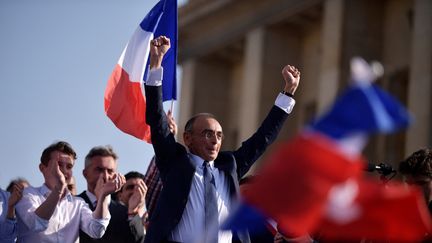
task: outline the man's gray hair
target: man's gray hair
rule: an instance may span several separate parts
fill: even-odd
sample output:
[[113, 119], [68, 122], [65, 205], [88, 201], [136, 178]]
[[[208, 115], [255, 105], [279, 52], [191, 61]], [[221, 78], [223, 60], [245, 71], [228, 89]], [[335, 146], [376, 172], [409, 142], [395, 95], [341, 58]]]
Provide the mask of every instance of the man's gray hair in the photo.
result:
[[185, 132], [192, 132], [193, 127], [194, 123], [195, 122], [197, 118], [202, 117], [211, 118], [217, 120], [215, 116], [213, 114], [209, 113], [198, 113], [188, 120], [185, 126], [184, 131]]
[[105, 145], [107, 146], [97, 146], [92, 148], [86, 156], [85, 159], [85, 167], [83, 168], [86, 168], [91, 165], [91, 160], [93, 157], [100, 156], [105, 157], [109, 156], [114, 158], [115, 162], [118, 158], [117, 154], [115, 153], [113, 149], [110, 145]]

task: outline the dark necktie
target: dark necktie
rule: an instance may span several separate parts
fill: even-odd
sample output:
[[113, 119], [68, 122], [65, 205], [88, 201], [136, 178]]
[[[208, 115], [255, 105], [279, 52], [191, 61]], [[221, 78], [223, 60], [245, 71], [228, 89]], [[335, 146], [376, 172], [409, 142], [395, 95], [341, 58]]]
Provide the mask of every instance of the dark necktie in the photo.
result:
[[203, 173], [204, 177], [204, 184], [205, 198], [204, 196], [205, 204], [205, 220], [206, 238], [205, 243], [212, 243], [217, 242], [218, 236], [218, 227], [219, 229], [218, 220], [217, 200], [216, 196], [215, 179], [213, 173], [211, 172], [210, 165], [208, 161], [204, 161], [203, 165], [204, 165]]

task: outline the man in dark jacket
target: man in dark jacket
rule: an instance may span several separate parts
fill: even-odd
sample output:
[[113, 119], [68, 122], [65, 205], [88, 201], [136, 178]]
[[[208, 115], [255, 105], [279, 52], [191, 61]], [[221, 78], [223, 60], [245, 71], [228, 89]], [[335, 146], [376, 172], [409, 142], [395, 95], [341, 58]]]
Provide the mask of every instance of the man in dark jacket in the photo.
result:
[[[295, 103], [293, 96], [298, 86], [300, 78], [300, 73], [295, 67], [288, 65], [283, 69], [282, 73], [285, 80], [285, 87], [276, 99], [275, 104], [257, 131], [235, 151], [219, 152], [223, 138], [222, 127], [213, 115], [206, 113], [202, 113], [193, 117], [187, 122], [183, 136], [186, 147], [176, 142], [173, 135], [169, 131], [167, 119], [162, 104], [162, 91], [161, 87], [163, 70], [161, 66], [163, 57], [170, 47], [170, 40], [166, 37], [162, 36], [152, 40], [150, 51], [150, 71], [145, 87], [147, 103], [146, 119], [151, 128], [151, 137], [156, 156], [156, 163], [160, 171], [163, 184], [163, 188], [156, 209], [151, 218], [145, 242], [231, 242], [233, 232], [227, 231], [218, 231], [219, 224], [226, 219], [232, 208], [232, 203], [237, 197], [239, 190], [238, 181], [276, 138], [278, 134]], [[248, 238], [239, 236], [244, 240]]]
[[[126, 242], [143, 242], [145, 234], [144, 227], [140, 216], [136, 210], [132, 206], [129, 208], [112, 199], [109, 206], [111, 217], [107, 230], [101, 239], [93, 239], [80, 230], [80, 242]], [[91, 209], [94, 210], [94, 205], [96, 205], [96, 200], [99, 188], [101, 183], [117, 174], [123, 178], [125, 178], [117, 172], [117, 156], [111, 147], [107, 146], [99, 146], [91, 149], [85, 159], [85, 167], [83, 171], [83, 174], [87, 182], [87, 190], [78, 195], [86, 201]]]

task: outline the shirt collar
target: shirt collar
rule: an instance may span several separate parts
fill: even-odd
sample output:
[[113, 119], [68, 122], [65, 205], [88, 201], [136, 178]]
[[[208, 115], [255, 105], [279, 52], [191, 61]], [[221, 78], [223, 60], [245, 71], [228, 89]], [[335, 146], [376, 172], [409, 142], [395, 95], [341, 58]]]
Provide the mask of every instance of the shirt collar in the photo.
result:
[[[97, 199], [95, 195], [87, 190], [85, 192], [87, 196], [91, 202], [94, 206], [95, 208], [96, 206]], [[111, 202], [111, 195], [106, 196], [108, 197], [108, 201], [110, 205]]]
[[[43, 195], [45, 198], [48, 197], [51, 192], [51, 190], [47, 187], [48, 186], [44, 183], [40, 188], [39, 190], [42, 196]], [[71, 202], [73, 197], [72, 194], [68, 191], [70, 190], [66, 190], [66, 194], [64, 198], [65, 198], [70, 202], [70, 200]], [[63, 199], [63, 198], [61, 199], [62, 201]]]
[[51, 192], [51, 190], [45, 185], [47, 184], [43, 184], [40, 188], [40, 190], [39, 190], [41, 194], [45, 197], [49, 197], [48, 196]]
[[[189, 153], [189, 156], [192, 161], [193, 165], [197, 168], [202, 168], [204, 160], [200, 157], [191, 153]], [[214, 161], [209, 161], [210, 167], [212, 171], [214, 168]]]
[[97, 200], [96, 196], [92, 193], [87, 190], [85, 192], [87, 196], [93, 205], [95, 205], [95, 204]]

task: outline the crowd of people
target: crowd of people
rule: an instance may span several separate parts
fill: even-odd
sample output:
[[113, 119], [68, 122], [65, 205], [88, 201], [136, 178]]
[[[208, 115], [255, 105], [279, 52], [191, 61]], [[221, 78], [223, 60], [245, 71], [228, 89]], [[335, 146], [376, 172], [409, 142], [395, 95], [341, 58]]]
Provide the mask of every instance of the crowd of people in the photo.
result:
[[[236, 200], [241, 193], [239, 182], [277, 136], [295, 105], [294, 95], [300, 83], [300, 72], [294, 66], [288, 65], [283, 68], [282, 73], [285, 84], [263, 122], [252, 136], [243, 142], [240, 148], [232, 151], [219, 151], [224, 137], [221, 125], [213, 114], [203, 113], [195, 115], [186, 123], [183, 136], [184, 145], [177, 142], [175, 138], [177, 126], [171, 113], [165, 113], [162, 104], [162, 86], [163, 69], [161, 65], [163, 57], [170, 47], [170, 41], [167, 37], [161, 36], [151, 41], [150, 56], [150, 71], [145, 86], [147, 104], [146, 117], [151, 129], [152, 143], [155, 153], [145, 175], [135, 170], [123, 175], [117, 171], [117, 155], [110, 146], [98, 146], [91, 149], [85, 157], [83, 176], [88, 184], [86, 190], [77, 194], [73, 170], [76, 160], [76, 153], [71, 145], [64, 141], [58, 141], [48, 146], [42, 153], [39, 168], [44, 180], [43, 185], [33, 186], [22, 178], [12, 181], [6, 191], [0, 190], [0, 242], [166, 242], [313, 242], [313, 236], [305, 235], [287, 235], [277, 231], [276, 222], [269, 222], [269, 230], [265, 235], [255, 236], [246, 232], [232, 232], [228, 230], [220, 230], [220, 226], [228, 217]], [[432, 194], [432, 152], [426, 148], [416, 152], [400, 164], [400, 172], [406, 176], [408, 183], [419, 185], [423, 190], [426, 202], [431, 208]]]

